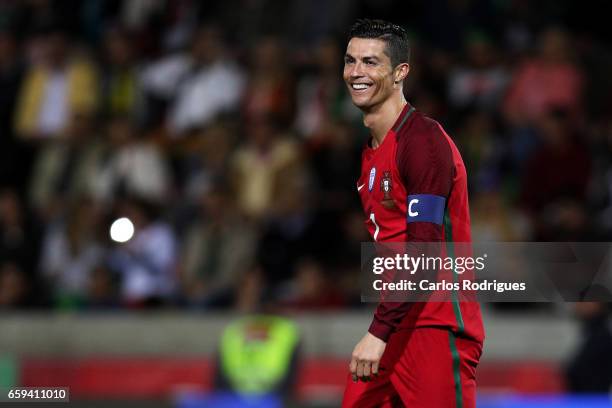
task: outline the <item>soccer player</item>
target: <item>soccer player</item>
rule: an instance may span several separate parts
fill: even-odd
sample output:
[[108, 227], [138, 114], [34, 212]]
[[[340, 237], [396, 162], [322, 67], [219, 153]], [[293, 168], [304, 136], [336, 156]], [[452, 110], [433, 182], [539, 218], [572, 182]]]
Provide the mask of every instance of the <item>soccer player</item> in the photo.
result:
[[[364, 125], [369, 129], [371, 136], [362, 153], [362, 170], [356, 186], [366, 215], [366, 225], [375, 242], [438, 242], [445, 246], [446, 253], [453, 254], [453, 242], [471, 242], [466, 173], [460, 154], [453, 142], [440, 125], [411, 106], [404, 98], [403, 83], [410, 71], [407, 33], [401, 27], [384, 21], [363, 19], [356, 22], [351, 28], [346, 52], [343, 76], [353, 102], [363, 113]], [[482, 352], [484, 333], [479, 305], [475, 302], [380, 302], [377, 307], [369, 330], [353, 349], [348, 378], [343, 400], [343, 407], [400, 407], [417, 408], [474, 407], [476, 395], [475, 370]]]

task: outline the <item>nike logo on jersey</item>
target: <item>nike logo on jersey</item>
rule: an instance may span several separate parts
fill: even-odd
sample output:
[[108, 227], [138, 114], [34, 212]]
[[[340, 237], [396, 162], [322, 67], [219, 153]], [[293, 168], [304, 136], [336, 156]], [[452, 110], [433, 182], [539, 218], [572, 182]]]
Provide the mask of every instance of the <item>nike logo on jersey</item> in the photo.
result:
[[357, 186], [357, 191], [360, 191], [365, 185], [365, 183]]

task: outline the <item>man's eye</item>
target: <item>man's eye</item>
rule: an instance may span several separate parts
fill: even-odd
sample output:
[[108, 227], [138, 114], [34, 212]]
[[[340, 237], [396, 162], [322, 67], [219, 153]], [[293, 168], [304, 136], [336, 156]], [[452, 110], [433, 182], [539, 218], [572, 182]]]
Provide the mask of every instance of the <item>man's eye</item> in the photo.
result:
[[365, 65], [374, 66], [376, 65], [376, 62], [374, 61], [369, 60], [369, 61], [364, 62], [367, 64]]

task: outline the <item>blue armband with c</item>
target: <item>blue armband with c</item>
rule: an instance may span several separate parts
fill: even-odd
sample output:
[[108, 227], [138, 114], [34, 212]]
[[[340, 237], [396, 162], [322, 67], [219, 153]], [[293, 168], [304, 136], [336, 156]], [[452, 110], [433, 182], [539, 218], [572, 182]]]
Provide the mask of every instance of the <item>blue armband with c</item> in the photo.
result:
[[418, 222], [429, 222], [442, 225], [444, 217], [446, 198], [442, 196], [427, 194], [416, 194], [407, 196], [407, 223]]

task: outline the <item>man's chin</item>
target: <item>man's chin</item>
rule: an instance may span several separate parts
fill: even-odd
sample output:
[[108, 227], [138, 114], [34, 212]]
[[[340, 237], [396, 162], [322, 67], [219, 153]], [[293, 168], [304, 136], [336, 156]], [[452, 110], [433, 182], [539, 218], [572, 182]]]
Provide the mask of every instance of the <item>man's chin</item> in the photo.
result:
[[352, 98], [352, 101], [355, 106], [360, 109], [364, 110], [368, 109], [371, 105], [371, 101], [370, 98], [365, 99], [359, 98]]

